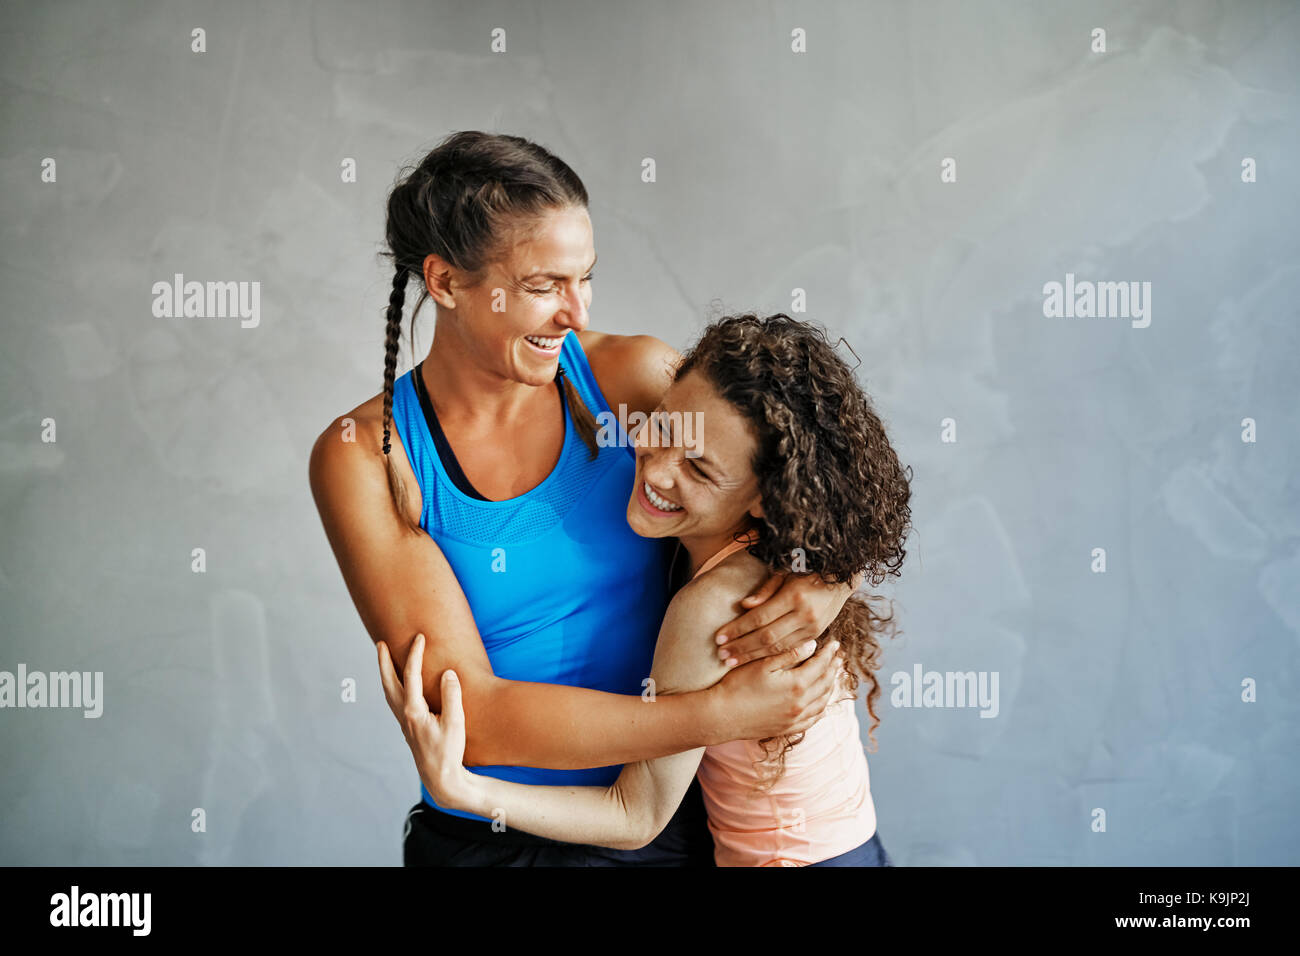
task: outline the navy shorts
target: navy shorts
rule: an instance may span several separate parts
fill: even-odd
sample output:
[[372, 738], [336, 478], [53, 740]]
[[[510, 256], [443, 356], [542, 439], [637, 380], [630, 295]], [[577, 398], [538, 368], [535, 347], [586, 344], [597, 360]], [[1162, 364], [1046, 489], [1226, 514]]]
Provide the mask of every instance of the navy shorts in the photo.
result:
[[858, 847], [843, 854], [825, 860], [810, 864], [810, 866], [841, 867], [890, 867], [895, 866], [880, 841], [878, 831], [870, 839]]
[[597, 867], [632, 866], [681, 867], [714, 867], [714, 846], [698, 780], [693, 780], [674, 816], [654, 841], [639, 850], [620, 850], [560, 842], [513, 829], [493, 833], [492, 823], [447, 814], [422, 801], [408, 812], [403, 840], [403, 861], [405, 866], [528, 867], [532, 866]]

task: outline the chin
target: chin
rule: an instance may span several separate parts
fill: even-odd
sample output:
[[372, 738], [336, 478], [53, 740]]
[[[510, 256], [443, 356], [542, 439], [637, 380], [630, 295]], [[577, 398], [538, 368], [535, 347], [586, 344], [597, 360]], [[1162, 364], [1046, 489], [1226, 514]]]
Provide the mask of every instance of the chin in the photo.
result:
[[648, 532], [643, 522], [644, 515], [640, 505], [636, 500], [635, 491], [629, 501], [626, 515], [628, 524], [633, 532], [642, 537], [653, 538], [662, 536]]
[[536, 387], [549, 385], [555, 380], [555, 369], [539, 371], [532, 368], [522, 368], [516, 376], [516, 380], [524, 384]]

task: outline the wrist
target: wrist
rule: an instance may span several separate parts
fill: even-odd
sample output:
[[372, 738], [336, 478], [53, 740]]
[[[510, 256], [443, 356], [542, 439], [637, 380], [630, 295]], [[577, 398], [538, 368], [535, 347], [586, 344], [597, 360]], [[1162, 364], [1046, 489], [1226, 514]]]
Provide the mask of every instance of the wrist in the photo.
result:
[[721, 681], [708, 688], [692, 693], [691, 697], [695, 712], [692, 716], [692, 725], [698, 738], [691, 743], [694, 747], [718, 745], [733, 739], [725, 733], [727, 724], [725, 700], [726, 692]]
[[434, 772], [423, 775], [424, 784], [439, 806], [449, 809], [473, 812], [469, 804], [472, 791], [472, 782], [461, 778], [464, 776], [474, 776], [462, 767], [457, 767], [454, 772]]
[[478, 813], [482, 805], [486, 802], [483, 790], [484, 778], [460, 765], [450, 776], [445, 785], [451, 808], [467, 812]]
[[830, 614], [823, 631], [830, 626], [843, 610], [856, 591], [859, 582], [857, 578], [847, 582], [842, 582], [836, 585], [836, 598]]

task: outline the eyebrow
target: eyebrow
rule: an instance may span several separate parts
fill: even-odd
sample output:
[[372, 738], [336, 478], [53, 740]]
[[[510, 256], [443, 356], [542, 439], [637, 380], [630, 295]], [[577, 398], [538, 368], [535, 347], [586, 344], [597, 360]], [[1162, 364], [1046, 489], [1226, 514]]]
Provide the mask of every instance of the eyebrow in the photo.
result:
[[[520, 282], [539, 277], [544, 277], [559, 281], [564, 280], [568, 276], [558, 273], [549, 273], [537, 271], [521, 277]], [[594, 255], [591, 265], [584, 271], [589, 272], [593, 269], [597, 261], [598, 255]]]
[[[696, 463], [705, 465], [716, 474], [720, 472], [712, 461], [701, 454], [697, 456], [686, 456]], [[666, 412], [659, 419], [661, 429], [667, 429], [669, 433], [670, 442], [673, 437], [669, 425], [671, 421]]]

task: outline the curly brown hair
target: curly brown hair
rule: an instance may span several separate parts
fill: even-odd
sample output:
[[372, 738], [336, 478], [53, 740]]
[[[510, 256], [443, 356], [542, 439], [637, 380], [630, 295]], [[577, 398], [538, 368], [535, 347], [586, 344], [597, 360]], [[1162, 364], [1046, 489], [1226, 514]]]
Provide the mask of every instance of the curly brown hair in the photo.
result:
[[[910, 468], [903, 469], [870, 400], [820, 327], [779, 313], [765, 317], [750, 313], [725, 316], [708, 326], [677, 367], [677, 379], [696, 369], [751, 423], [758, 441], [752, 466], [760, 491], [763, 517], [754, 521], [758, 540], [746, 549], [772, 570], [817, 573], [828, 583], [850, 582], [861, 572], [876, 587], [889, 575], [899, 576], [906, 553], [904, 544], [910, 530]], [[894, 613], [884, 616], [871, 603], [884, 597], [853, 595], [817, 643], [838, 639], [849, 691], [856, 697], [860, 682], [865, 682], [871, 750], [875, 749], [874, 731], [880, 722], [874, 707], [881, 690], [875, 676], [881, 652], [878, 635], [896, 636]], [[804, 735], [763, 738], [767, 766], [776, 770], [760, 782], [759, 790], [770, 789], [784, 772], [786, 754]]]

